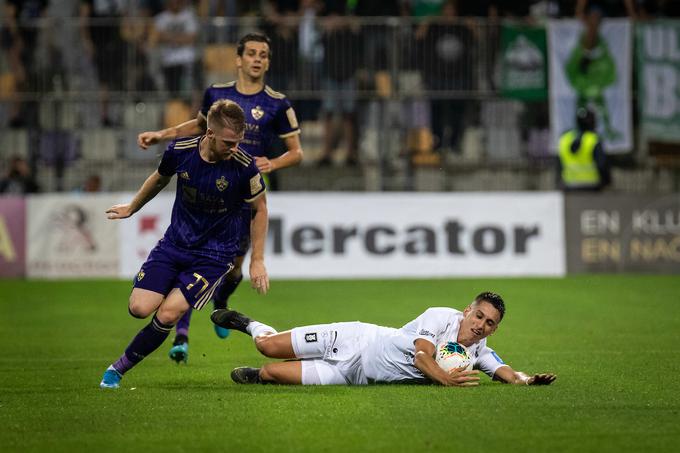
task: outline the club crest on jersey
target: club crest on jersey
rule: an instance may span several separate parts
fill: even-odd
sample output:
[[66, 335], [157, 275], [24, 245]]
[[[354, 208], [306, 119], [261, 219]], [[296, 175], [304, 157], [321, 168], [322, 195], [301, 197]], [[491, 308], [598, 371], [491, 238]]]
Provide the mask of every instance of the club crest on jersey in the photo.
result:
[[264, 112], [259, 105], [251, 109], [251, 113], [252, 117], [256, 120], [258, 120], [262, 118], [264, 114]]
[[145, 273], [143, 271], [139, 271], [137, 275], [137, 281], [141, 281], [145, 276]]
[[228, 187], [229, 183], [225, 178], [226, 177], [222, 176], [220, 178], [216, 180], [216, 184], [217, 188], [219, 191], [223, 191]]

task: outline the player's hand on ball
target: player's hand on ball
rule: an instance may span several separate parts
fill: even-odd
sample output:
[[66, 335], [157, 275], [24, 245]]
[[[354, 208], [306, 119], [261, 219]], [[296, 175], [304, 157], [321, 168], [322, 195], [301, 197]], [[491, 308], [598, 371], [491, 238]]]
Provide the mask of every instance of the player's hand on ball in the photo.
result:
[[251, 285], [258, 293], [263, 295], [267, 293], [269, 289], [269, 281], [265, 266], [262, 261], [251, 261], [250, 268], [250, 273]]
[[448, 377], [445, 385], [450, 386], [458, 386], [462, 387], [477, 386], [479, 385], [479, 370], [466, 370], [464, 366], [460, 368], [453, 369], [448, 372]]
[[143, 132], [138, 135], [137, 142], [139, 147], [145, 150], [150, 146], [159, 142], [160, 140], [160, 134], [153, 132]]
[[530, 377], [527, 381], [527, 385], [550, 385], [558, 377], [554, 374], [548, 373], [544, 373], [542, 374], [536, 374]]
[[272, 162], [272, 161], [265, 157], [257, 157], [255, 158], [256, 162], [256, 165], [260, 173], [269, 173], [273, 171], [274, 170], [274, 166]]
[[108, 219], [122, 219], [130, 217], [133, 213], [130, 208], [130, 204], [118, 204], [120, 205], [115, 205], [106, 210]]

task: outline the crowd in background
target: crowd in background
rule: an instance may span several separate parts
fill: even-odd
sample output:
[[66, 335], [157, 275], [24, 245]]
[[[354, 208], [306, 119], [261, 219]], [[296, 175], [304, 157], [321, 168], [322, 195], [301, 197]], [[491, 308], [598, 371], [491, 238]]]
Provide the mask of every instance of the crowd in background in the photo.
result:
[[[425, 123], [432, 131], [436, 148], [458, 149], [464, 118], [471, 106], [464, 93], [494, 92], [493, 57], [499, 39], [496, 20], [514, 20], [528, 24], [539, 24], [549, 18], [578, 17], [585, 21], [588, 12], [595, 8], [607, 17], [627, 16], [639, 21], [661, 16], [680, 17], [680, 2], [669, 0], [542, 0], [524, 1], [502, 0], [326, 0], [282, 0], [276, 1], [198, 0], [5, 0], [2, 14], [0, 95], [4, 109], [3, 125], [12, 128], [37, 128], [40, 97], [53, 92], [96, 93], [97, 114], [85, 115], [84, 126], [119, 127], [122, 119], [112, 106], [120, 97], [116, 92], [136, 95], [155, 93], [162, 98], [179, 100], [193, 116], [199, 104], [202, 91], [209, 83], [220, 82], [206, 72], [206, 47], [235, 42], [242, 33], [259, 28], [271, 37], [273, 52], [268, 84], [277, 90], [291, 95], [301, 120], [314, 119], [324, 122], [324, 142], [319, 165], [329, 164], [340, 136], [347, 144], [347, 165], [356, 165], [359, 135], [361, 92], [388, 95], [395, 81], [384, 79], [389, 70], [417, 71], [421, 91], [447, 93], [424, 106], [414, 103], [410, 109], [413, 124]], [[78, 18], [76, 32], [61, 31], [49, 21]], [[392, 17], [405, 20], [398, 26], [375, 17]], [[473, 58], [490, 61], [483, 69], [470, 64]], [[218, 59], [233, 59], [234, 55], [220, 55]], [[478, 27], [479, 18], [485, 21], [486, 27]]]

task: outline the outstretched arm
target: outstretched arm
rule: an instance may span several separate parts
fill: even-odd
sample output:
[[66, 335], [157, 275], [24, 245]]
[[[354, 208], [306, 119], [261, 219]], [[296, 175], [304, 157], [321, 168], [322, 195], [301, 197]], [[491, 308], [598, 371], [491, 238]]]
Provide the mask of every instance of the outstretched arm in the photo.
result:
[[254, 215], [251, 221], [251, 234], [252, 242], [251, 251], [250, 272], [251, 286], [261, 294], [266, 294], [269, 288], [269, 281], [266, 269], [264, 263], [264, 251], [268, 225], [268, 214], [266, 200], [266, 195], [262, 194], [250, 203], [251, 207], [254, 211]]
[[433, 381], [445, 386], [457, 386], [466, 387], [479, 385], [478, 371], [474, 370], [468, 371], [461, 369], [455, 369], [448, 372], [444, 371], [436, 362], [433, 357], [435, 353], [435, 348], [434, 344], [426, 340], [420, 338], [415, 341], [415, 349], [414, 366], [420, 370], [423, 374]]
[[554, 374], [550, 373], [535, 374], [529, 375], [523, 372], [513, 370], [509, 365], [504, 365], [497, 369], [494, 375], [493, 379], [506, 383], [518, 385], [550, 385], [558, 377]]
[[149, 131], [141, 133], [138, 136], [137, 142], [139, 147], [145, 150], [150, 146], [164, 140], [171, 140], [179, 137], [199, 135], [205, 133], [207, 127], [205, 117], [199, 112], [196, 118], [193, 119], [169, 128], [157, 131]]
[[145, 204], [156, 196], [171, 180], [171, 176], [163, 176], [157, 170], [149, 176], [131, 202], [127, 204], [114, 205], [106, 211], [109, 219], [121, 219], [129, 217], [142, 208]]
[[296, 134], [291, 136], [284, 138], [284, 143], [287, 151], [275, 159], [269, 159], [266, 157], [256, 157], [256, 164], [260, 173], [267, 173], [284, 168], [297, 165], [303, 160], [303, 152], [301, 146], [299, 134]]

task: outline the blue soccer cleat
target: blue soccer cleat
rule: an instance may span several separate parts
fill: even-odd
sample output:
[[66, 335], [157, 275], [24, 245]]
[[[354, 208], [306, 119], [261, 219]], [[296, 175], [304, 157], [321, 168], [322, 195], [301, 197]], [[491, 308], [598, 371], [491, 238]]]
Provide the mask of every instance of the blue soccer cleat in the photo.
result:
[[175, 345], [170, 349], [169, 353], [169, 357], [178, 364], [182, 362], [187, 363], [188, 361], [188, 343], [181, 343]]
[[230, 329], [225, 328], [217, 325], [214, 325], [214, 329], [217, 336], [221, 339], [226, 339], [230, 334]]
[[100, 388], [119, 388], [119, 384], [123, 376], [119, 372], [114, 369], [110, 367], [110, 368], [106, 370], [103, 376], [100, 384]]

